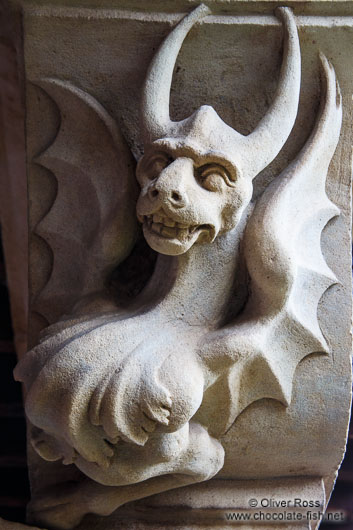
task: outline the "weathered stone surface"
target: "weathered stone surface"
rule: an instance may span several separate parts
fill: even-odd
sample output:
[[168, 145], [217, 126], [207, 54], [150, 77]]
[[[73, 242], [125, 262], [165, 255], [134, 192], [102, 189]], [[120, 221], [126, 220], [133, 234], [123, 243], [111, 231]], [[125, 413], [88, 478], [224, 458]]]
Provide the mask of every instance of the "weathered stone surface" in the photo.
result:
[[[273, 527], [277, 529], [288, 528], [310, 528], [311, 521], [304, 520], [308, 508], [298, 506], [294, 509], [294, 499], [304, 499], [311, 500], [316, 506], [314, 510], [323, 512], [326, 501], [323, 485], [321, 479], [305, 478], [294, 478], [288, 479], [283, 478], [275, 480], [232, 481], [226, 480], [215, 480], [190, 487], [182, 488], [151, 497], [140, 502], [130, 503], [115, 512], [109, 520], [111, 530], [127, 528], [175, 528], [176, 521], [183, 521], [183, 528], [234, 528], [235, 521], [231, 525], [227, 524], [227, 516], [231, 518], [235, 514], [245, 514], [250, 517], [251, 524], [245, 524], [245, 528], [269, 528], [268, 524], [263, 524], [265, 517], [274, 511], [301, 514], [304, 521], [297, 521], [293, 525], [288, 520], [284, 526], [278, 519], [273, 521]], [[77, 530], [102, 530], [106, 528], [104, 519], [92, 516], [87, 516]], [[285, 502], [292, 498], [291, 504], [284, 509], [273, 508], [273, 502]], [[249, 499], [257, 501], [257, 506], [250, 507]]]
[[[31, 337], [34, 346], [41, 328], [51, 325], [16, 369], [16, 377], [25, 382], [30, 430], [33, 497], [30, 509], [32, 520], [52, 528], [128, 528], [178, 526], [185, 516], [182, 506], [192, 507], [190, 526], [213, 516], [214, 527], [225, 523], [216, 519], [225, 508], [244, 510], [252, 492], [282, 499], [313, 494], [321, 509], [330, 490], [344, 449], [350, 399], [350, 164], [350, 124], [352, 19], [319, 10], [318, 3], [298, 3], [295, 18], [289, 9], [266, 12], [261, 4], [229, 3], [225, 11], [213, 4], [196, 8], [185, 20], [168, 2], [154, 12], [154, 4], [140, 9], [117, 1], [115, 9], [24, 5], [24, 43], [26, 74], [28, 168], [30, 196]], [[169, 508], [174, 520], [158, 521], [152, 511]], [[136, 501], [105, 520], [84, 514], [109, 515], [122, 504]], [[302, 528], [316, 528], [316, 523], [306, 521]], [[142, 509], [147, 520], [139, 522]], [[138, 500], [159, 493], [154, 499]]]

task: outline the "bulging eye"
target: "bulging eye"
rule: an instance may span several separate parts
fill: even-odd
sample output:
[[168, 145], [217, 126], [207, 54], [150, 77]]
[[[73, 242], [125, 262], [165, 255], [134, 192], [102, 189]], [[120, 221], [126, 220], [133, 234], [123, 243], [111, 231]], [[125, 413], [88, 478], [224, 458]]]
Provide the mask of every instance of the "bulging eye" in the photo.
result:
[[173, 158], [165, 153], [159, 153], [150, 158], [146, 166], [145, 172], [147, 177], [151, 180], [156, 179], [159, 175], [173, 160]]
[[206, 189], [213, 192], [222, 191], [226, 185], [231, 185], [231, 180], [227, 170], [220, 165], [216, 164], [208, 164], [199, 168], [198, 173], [200, 184]]

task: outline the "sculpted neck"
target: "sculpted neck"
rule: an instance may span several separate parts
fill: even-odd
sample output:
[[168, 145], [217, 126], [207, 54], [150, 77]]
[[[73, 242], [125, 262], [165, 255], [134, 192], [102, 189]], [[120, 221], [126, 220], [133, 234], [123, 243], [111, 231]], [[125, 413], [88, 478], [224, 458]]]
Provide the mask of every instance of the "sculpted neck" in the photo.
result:
[[239, 224], [237, 228], [218, 238], [211, 244], [196, 244], [185, 254], [178, 256], [167, 256], [160, 254], [152, 278], [142, 294], [142, 300], [158, 300], [152, 311], [158, 313], [158, 317], [170, 321], [179, 319], [186, 323], [197, 326], [215, 327], [222, 319], [228, 308], [234, 289], [234, 282], [239, 264], [239, 247], [242, 230]]

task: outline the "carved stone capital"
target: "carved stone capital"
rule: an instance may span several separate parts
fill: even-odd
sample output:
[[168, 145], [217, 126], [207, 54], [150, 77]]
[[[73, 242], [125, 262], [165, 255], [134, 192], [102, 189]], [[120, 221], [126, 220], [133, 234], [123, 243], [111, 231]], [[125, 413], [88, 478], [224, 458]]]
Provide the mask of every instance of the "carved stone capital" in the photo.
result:
[[[294, 11], [284, 3], [271, 8], [259, 2], [195, 3], [114, 1], [114, 6], [94, 8], [82, 0], [66, 6], [45, 0], [22, 5], [30, 223], [30, 320], [31, 348], [16, 367], [15, 378], [25, 384], [33, 493], [28, 520], [51, 529], [145, 528], [225, 524], [228, 513], [249, 513], [250, 528], [257, 528], [259, 508], [272, 517], [273, 508], [292, 509], [303, 522], [298, 528], [317, 528], [319, 523], [307, 515], [312, 507], [323, 513], [344, 451], [350, 403], [350, 185], [350, 120], [347, 110], [351, 97], [352, 1], [338, 17], [339, 3], [297, 2]], [[293, 520], [283, 519], [277, 528], [292, 528]]]

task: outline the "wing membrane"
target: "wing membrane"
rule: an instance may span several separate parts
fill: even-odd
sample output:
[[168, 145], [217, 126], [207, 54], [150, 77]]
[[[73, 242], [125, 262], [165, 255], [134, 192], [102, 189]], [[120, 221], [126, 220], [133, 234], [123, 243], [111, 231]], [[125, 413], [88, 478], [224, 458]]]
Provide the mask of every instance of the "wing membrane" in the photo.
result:
[[57, 180], [57, 196], [51, 209], [36, 228], [36, 232], [47, 242], [53, 252], [53, 265], [49, 281], [36, 300], [34, 307], [50, 322], [54, 322], [79, 299], [103, 289], [107, 277], [114, 267], [125, 259], [135, 242], [137, 230], [135, 207], [137, 188], [134, 175], [135, 161], [125, 140], [113, 119], [94, 97], [66, 81], [55, 79], [43, 79], [36, 83], [52, 98], [59, 108], [61, 119], [59, 131], [51, 146], [36, 158], [36, 162], [51, 171]]
[[[324, 95], [319, 117], [310, 138], [298, 156], [266, 190], [260, 198], [248, 223], [244, 238], [244, 253], [251, 281], [250, 286], [251, 293], [246, 308], [237, 322], [221, 330], [207, 345], [205, 360], [214, 362], [215, 352], [222, 352], [223, 362], [228, 366], [220, 379], [223, 389], [226, 384], [229, 390], [222, 407], [225, 412], [212, 429], [218, 433], [225, 432], [244, 409], [257, 399], [272, 398], [280, 401], [286, 406], [290, 403], [294, 373], [299, 362], [313, 352], [329, 353], [329, 347], [321, 331], [317, 316], [318, 303], [325, 291], [337, 281], [322, 255], [320, 240], [322, 232], [328, 221], [339, 214], [339, 210], [327, 197], [325, 187], [328, 168], [339, 139], [342, 115], [340, 94], [333, 68], [322, 55], [321, 60], [323, 75]], [[209, 389], [210, 396], [214, 394], [214, 390]]]

